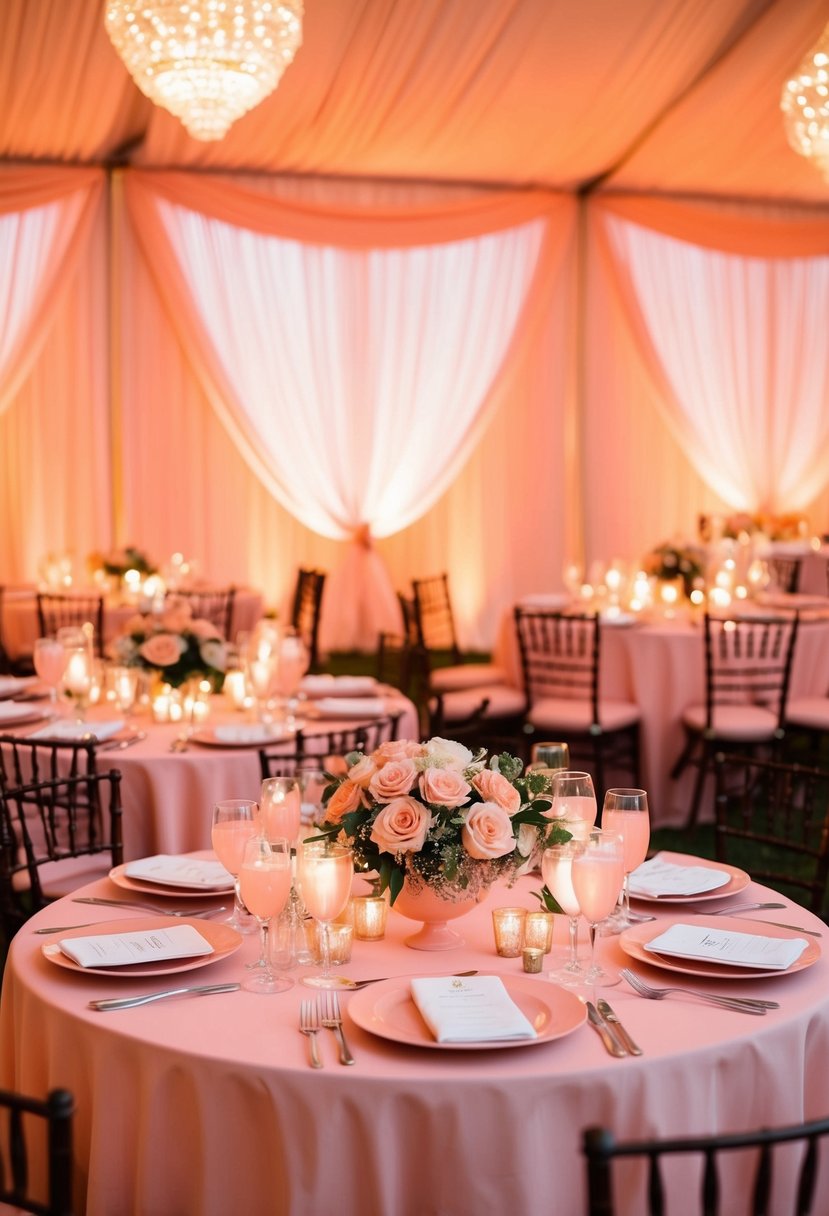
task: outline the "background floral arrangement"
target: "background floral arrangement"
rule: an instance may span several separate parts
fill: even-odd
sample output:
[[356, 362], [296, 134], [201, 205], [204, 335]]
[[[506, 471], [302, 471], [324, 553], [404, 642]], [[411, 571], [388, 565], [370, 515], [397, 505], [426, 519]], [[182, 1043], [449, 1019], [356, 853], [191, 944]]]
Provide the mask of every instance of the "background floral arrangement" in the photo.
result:
[[513, 878], [542, 843], [568, 839], [570, 834], [544, 816], [550, 808], [548, 776], [530, 771], [521, 777], [522, 762], [506, 753], [488, 758], [483, 749], [476, 754], [460, 743], [436, 737], [424, 743], [402, 740], [383, 744], [370, 755], [356, 752], [346, 756], [347, 773], [333, 780], [325, 792], [322, 834], [345, 840], [353, 847], [356, 868], [378, 871], [380, 892], [389, 889], [392, 904], [407, 878], [415, 890], [424, 884], [444, 898], [456, 899], [478, 894], [503, 874]]
[[110, 658], [121, 664], [159, 673], [165, 682], [176, 687], [192, 678], [209, 679], [216, 692], [222, 687], [227, 658], [226, 644], [217, 628], [209, 621], [193, 617], [189, 603], [175, 597], [168, 597], [162, 613], [149, 615], [137, 614], [126, 623], [122, 632], [108, 647]]
[[661, 580], [682, 579], [685, 594], [690, 596], [695, 580], [704, 578], [706, 556], [703, 550], [696, 546], [674, 542], [664, 542], [652, 550], [647, 556], [644, 563], [645, 572]]
[[107, 554], [91, 554], [88, 561], [91, 570], [102, 569], [107, 576], [121, 578], [128, 570], [133, 569], [144, 575], [155, 573], [157, 567], [142, 551], [132, 546], [127, 546], [121, 549], [114, 550]]

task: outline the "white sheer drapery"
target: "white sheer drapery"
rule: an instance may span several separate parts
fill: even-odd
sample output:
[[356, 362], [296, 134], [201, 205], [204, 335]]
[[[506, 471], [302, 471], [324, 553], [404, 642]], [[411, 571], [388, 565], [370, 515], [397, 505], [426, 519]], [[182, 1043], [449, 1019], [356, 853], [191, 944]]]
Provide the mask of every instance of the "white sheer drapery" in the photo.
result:
[[610, 215], [605, 219], [616, 270], [643, 352], [662, 390], [660, 399], [669, 423], [702, 477], [724, 501], [736, 509], [782, 511], [808, 507], [829, 481], [829, 467], [825, 459], [829, 435], [829, 347], [824, 340], [822, 319], [829, 308], [829, 257], [785, 255], [771, 247], [766, 257], [697, 246]]

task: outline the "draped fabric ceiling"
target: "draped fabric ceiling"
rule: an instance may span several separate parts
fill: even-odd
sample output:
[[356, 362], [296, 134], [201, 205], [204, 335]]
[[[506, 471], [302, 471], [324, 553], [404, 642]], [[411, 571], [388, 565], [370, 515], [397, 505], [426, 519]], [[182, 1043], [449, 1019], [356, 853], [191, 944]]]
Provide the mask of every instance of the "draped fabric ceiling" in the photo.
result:
[[[829, 527], [829, 366], [822, 334], [829, 296], [829, 184], [786, 144], [779, 107], [780, 87], [829, 20], [828, 0], [404, 0], [306, 0], [303, 46], [275, 92], [217, 143], [199, 143], [139, 93], [105, 36], [99, 0], [4, 0], [0, 27], [0, 583], [31, 580], [47, 550], [86, 553], [131, 541], [162, 562], [176, 548], [196, 558], [210, 578], [258, 585], [281, 607], [300, 563], [333, 572], [326, 612], [328, 645], [369, 644], [377, 623], [393, 623], [394, 607], [373, 563], [381, 559], [393, 586], [447, 568], [464, 643], [488, 647], [503, 609], [522, 593], [557, 588], [565, 559], [634, 560], [668, 535], [693, 533], [698, 512], [725, 509], [807, 510], [818, 532]], [[369, 525], [377, 540], [368, 552], [344, 539]], [[306, 423], [302, 449], [295, 449], [297, 414]]]

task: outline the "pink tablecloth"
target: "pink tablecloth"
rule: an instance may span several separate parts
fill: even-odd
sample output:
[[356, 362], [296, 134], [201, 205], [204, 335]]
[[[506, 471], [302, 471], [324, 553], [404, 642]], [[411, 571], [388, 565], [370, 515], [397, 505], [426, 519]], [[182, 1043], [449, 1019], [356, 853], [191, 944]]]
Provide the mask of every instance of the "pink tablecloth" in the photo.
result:
[[[40, 1095], [55, 1085], [70, 1087], [77, 1100], [75, 1143], [79, 1210], [94, 1216], [228, 1216], [315, 1216], [321, 1214], [404, 1216], [553, 1212], [560, 1216], [580, 1216], [586, 1208], [580, 1133], [588, 1124], [606, 1124], [620, 1137], [744, 1130], [829, 1115], [825, 1080], [829, 1063], [829, 964], [824, 957], [808, 970], [764, 980], [703, 982], [709, 989], [778, 999], [782, 1007], [760, 1019], [676, 997], [661, 1003], [642, 1000], [622, 984], [607, 995], [645, 1055], [611, 1060], [588, 1025], [556, 1041], [523, 1048], [462, 1052], [402, 1046], [359, 1029], [348, 1017], [349, 994], [342, 997], [355, 1067], [338, 1065], [332, 1035], [322, 1038], [323, 1070], [309, 1069], [306, 1043], [297, 1031], [302, 986], [270, 998], [238, 992], [102, 1014], [87, 1009], [88, 999], [163, 989], [170, 982], [74, 975], [44, 960], [35, 927], [109, 919], [118, 914], [65, 901], [35, 916], [12, 942], [0, 1007], [0, 1084]], [[356, 977], [446, 973], [474, 968], [518, 975], [521, 962], [494, 956], [490, 908], [507, 902], [533, 906], [531, 879], [515, 891], [498, 890], [460, 922], [467, 945], [439, 955], [409, 950], [401, 942], [414, 924], [392, 913], [385, 942], [356, 944], [348, 973]], [[256, 944], [247, 938], [239, 953], [181, 978], [190, 983], [239, 980]], [[673, 1216], [698, 1210], [685, 1172], [668, 1199]], [[817, 920], [793, 905], [773, 916], [825, 930]], [[815, 1211], [829, 1211], [829, 1169], [823, 1161]], [[602, 945], [613, 963], [628, 961], [614, 938]], [[116, 896], [124, 893], [106, 880], [88, 889]], [[643, 1208], [630, 1198], [619, 1210], [633, 1216]], [[657, 982], [670, 976], [635, 964]], [[748, 898], [768, 894], [752, 884]], [[549, 981], [533, 976], [542, 992]]]
[[[643, 786], [648, 790], [652, 822], [659, 827], [685, 823], [690, 805], [692, 773], [680, 782], [672, 781], [669, 773], [683, 747], [682, 713], [688, 705], [705, 703], [703, 626], [678, 619], [651, 623], [640, 622], [629, 626], [603, 624], [601, 638], [602, 696], [635, 702], [641, 710], [640, 753]], [[790, 696], [825, 695], [829, 689], [829, 620], [802, 620], [792, 669]], [[511, 681], [521, 684], [520, 661], [512, 613], [502, 619], [494, 659], [508, 671]]]

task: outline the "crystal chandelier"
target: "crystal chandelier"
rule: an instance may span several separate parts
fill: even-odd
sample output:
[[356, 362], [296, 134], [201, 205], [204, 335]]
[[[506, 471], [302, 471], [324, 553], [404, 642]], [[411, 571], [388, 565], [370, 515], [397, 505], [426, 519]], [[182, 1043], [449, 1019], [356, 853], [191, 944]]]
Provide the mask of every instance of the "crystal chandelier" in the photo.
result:
[[194, 138], [207, 141], [221, 139], [235, 120], [258, 104], [276, 88], [286, 67], [291, 63], [302, 39], [303, 0], [106, 0], [105, 25], [110, 38], [139, 88], [155, 103], [175, 114]]
[[809, 51], [793, 76], [784, 85], [781, 98], [781, 104], [788, 141], [796, 152], [812, 160], [825, 178], [829, 181], [829, 26], [827, 26], [814, 48]]

